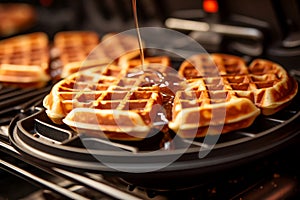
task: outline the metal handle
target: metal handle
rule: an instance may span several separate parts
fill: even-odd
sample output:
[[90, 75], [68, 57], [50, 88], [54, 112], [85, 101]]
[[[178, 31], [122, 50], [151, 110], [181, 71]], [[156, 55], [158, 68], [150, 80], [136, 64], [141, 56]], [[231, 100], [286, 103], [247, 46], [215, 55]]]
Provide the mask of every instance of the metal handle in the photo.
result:
[[169, 18], [165, 21], [165, 25], [169, 28], [177, 29], [194, 31], [207, 32], [213, 32], [221, 34], [234, 36], [238, 37], [251, 39], [256, 40], [262, 40], [263, 36], [262, 32], [258, 30], [258, 29], [245, 27], [228, 25], [218, 24], [211, 24], [204, 22], [188, 20], [173, 18]]

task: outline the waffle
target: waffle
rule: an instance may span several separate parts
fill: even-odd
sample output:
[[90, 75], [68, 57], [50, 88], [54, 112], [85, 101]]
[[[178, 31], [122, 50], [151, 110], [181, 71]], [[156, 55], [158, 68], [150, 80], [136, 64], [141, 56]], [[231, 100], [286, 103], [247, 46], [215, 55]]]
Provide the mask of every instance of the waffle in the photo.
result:
[[[127, 62], [139, 56], [140, 54], [139, 44], [137, 38], [134, 36], [123, 34], [109, 33], [105, 35], [102, 38], [101, 48], [96, 49], [100, 51], [96, 53], [103, 54], [110, 58], [111, 60], [116, 61], [118, 65], [126, 65]], [[142, 40], [143, 44], [145, 43]]]
[[50, 94], [44, 100], [44, 105], [47, 109], [48, 116], [56, 123], [64, 123], [77, 130], [88, 130], [88, 134], [102, 135], [111, 139], [120, 140], [139, 140], [146, 137], [152, 126], [152, 118], [157, 114], [157, 109], [161, 107], [162, 103], [162, 98], [158, 86], [148, 86], [144, 85], [145, 76], [149, 76], [146, 73], [137, 77], [131, 78], [126, 78], [126, 74], [131, 72], [121, 69], [120, 67], [112, 65], [106, 66], [99, 66], [92, 69], [76, 73], [61, 81], [54, 86]]
[[[179, 70], [179, 74], [187, 79], [188, 87], [183, 91], [178, 91], [175, 96], [172, 120], [168, 126], [183, 137], [200, 137], [206, 135], [209, 129], [209, 134], [218, 134], [220, 129], [223, 133], [247, 127], [251, 125], [256, 117], [261, 113], [265, 115], [270, 115], [275, 113], [287, 105], [296, 94], [298, 86], [296, 81], [290, 77], [286, 71], [279, 65], [270, 61], [259, 59], [254, 60], [248, 68], [241, 58], [235, 56], [219, 54], [212, 54], [211, 58], [206, 55], [197, 55], [182, 63]], [[223, 116], [218, 116], [220, 112], [227, 113]], [[190, 120], [193, 115], [195, 120]]]
[[15, 34], [30, 28], [35, 23], [36, 17], [36, 13], [34, 7], [29, 5], [30, 4], [14, 3], [4, 3], [0, 4], [0, 17], [1, 21], [0, 26], [0, 36], [7, 36]]
[[[165, 56], [159, 56], [155, 57], [148, 57], [144, 58], [144, 64], [147, 65], [152, 64], [150, 67], [151, 67], [155, 66], [153, 64], [157, 64], [161, 66], [162, 67], [169, 67], [171, 66], [171, 62], [169, 57]], [[136, 68], [140, 70], [141, 68], [141, 64], [142, 64], [140, 59], [139, 58], [137, 59], [130, 59], [123, 63], [123, 67], [127, 68], [132, 69]]]
[[135, 37], [128, 35], [121, 34], [109, 33], [103, 36], [100, 43], [98, 36], [95, 32], [88, 31], [74, 32], [68, 31], [70, 32], [61, 32], [57, 33], [54, 39], [54, 45], [55, 47], [52, 52], [53, 57], [59, 57], [59, 62], [53, 62], [53, 68], [58, 69], [62, 68], [61, 71], [55, 71], [56, 75], [63, 78], [80, 70], [88, 69], [98, 65], [102, 65], [112, 63], [120, 65], [126, 65], [129, 60], [136, 58], [139, 54], [138, 46], [138, 42]]
[[103, 61], [86, 61], [84, 66], [83, 63], [93, 49], [99, 44], [99, 38], [96, 32], [89, 31], [67, 31], [63, 32], [58, 32], [54, 37], [54, 47], [51, 52], [53, 59], [58, 59], [53, 63], [52, 68], [56, 70], [56, 76], [61, 77], [65, 77], [69, 75], [78, 71], [80, 67], [86, 68], [107, 62]]
[[233, 75], [248, 74], [248, 70], [244, 60], [238, 56], [219, 54], [210, 54], [212, 55], [204, 54], [199, 54], [201, 55], [196, 55], [189, 58], [182, 63], [178, 71], [179, 75], [187, 79], [206, 76], [207, 77], [213, 77], [232, 74]]
[[0, 82], [11, 85], [14, 85], [20, 87], [40, 87], [46, 84], [50, 78], [48, 74], [49, 72], [49, 60], [48, 39], [47, 35], [43, 33], [38, 32], [14, 37], [0, 41]]
[[[221, 54], [204, 55], [200, 54], [192, 57], [181, 64], [177, 74], [172, 74], [169, 59], [165, 57], [146, 58], [145, 62], [144, 71], [141, 71], [140, 61], [133, 59], [122, 65], [112, 64], [99, 66], [76, 73], [64, 79], [55, 85], [49, 95], [46, 96], [43, 102], [49, 117], [56, 123], [64, 123], [76, 130], [85, 133], [117, 140], [141, 140], [148, 136], [150, 129], [155, 127], [156, 117], [162, 114], [166, 117], [162, 120], [167, 127], [183, 138], [192, 138], [229, 132], [250, 126], [261, 113], [267, 115], [273, 114], [288, 104], [297, 92], [297, 84], [281, 66], [270, 61], [259, 59], [253, 61], [250, 66], [246, 66], [245, 61], [239, 57]], [[164, 76], [163, 81], [159, 80], [159, 76], [152, 71], [157, 71]]]

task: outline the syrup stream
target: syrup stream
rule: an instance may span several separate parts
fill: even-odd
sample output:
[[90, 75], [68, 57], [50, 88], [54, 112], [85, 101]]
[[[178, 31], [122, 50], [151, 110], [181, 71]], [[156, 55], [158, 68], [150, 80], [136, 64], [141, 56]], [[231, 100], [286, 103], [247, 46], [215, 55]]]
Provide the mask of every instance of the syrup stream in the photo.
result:
[[140, 33], [137, 14], [137, 9], [136, 0], [132, 0], [132, 5], [134, 17], [134, 20], [137, 34], [139, 47], [140, 52], [141, 66], [143, 72], [144, 70], [144, 53], [143, 46]]
[[[142, 41], [139, 26], [137, 14], [137, 5], [136, 0], [132, 0], [132, 7], [133, 11], [134, 19], [137, 35], [139, 47], [140, 53], [141, 66], [141, 70], [140, 72], [128, 74], [128, 77], [132, 77], [141, 75], [147, 73], [145, 72], [150, 72], [151, 74], [155, 74], [159, 80], [158, 82], [160, 82], [164, 79], [164, 75], [158, 71], [146, 70], [145, 69], [145, 63], [144, 58], [145, 60], [143, 44]], [[154, 81], [154, 78], [153, 80], [148, 78], [146, 78], [146, 81], [149, 82]]]

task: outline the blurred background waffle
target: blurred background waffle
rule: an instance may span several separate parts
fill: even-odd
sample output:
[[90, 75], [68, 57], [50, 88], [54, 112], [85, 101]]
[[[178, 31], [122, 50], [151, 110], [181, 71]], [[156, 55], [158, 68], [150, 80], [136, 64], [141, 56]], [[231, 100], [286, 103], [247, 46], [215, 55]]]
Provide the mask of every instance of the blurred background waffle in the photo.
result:
[[0, 26], [0, 38], [20, 33], [29, 29], [35, 24], [36, 20], [36, 11], [34, 7], [28, 4], [22, 3], [5, 3], [7, 4], [0, 3], [0, 17], [1, 21]]
[[5, 39], [0, 41], [0, 82], [4, 83], [8, 85], [13, 85], [19, 87], [41, 87], [47, 84], [50, 79], [49, 72], [49, 65], [50, 61], [48, 41], [48, 36], [44, 33], [38, 32], [29, 34], [17, 36], [11, 38]]
[[65, 77], [71, 73], [75, 73], [82, 64], [82, 62], [86, 60], [91, 51], [99, 44], [99, 37], [96, 32], [88, 31], [66, 31], [64, 32], [58, 32], [55, 36], [53, 42], [53, 47], [51, 50], [51, 56], [53, 61], [51, 65], [52, 72], [52, 76], [58, 78]]
[[136, 37], [128, 34], [124, 34], [108, 33], [104, 35], [98, 35], [97, 32], [91, 31], [65, 31], [56, 33], [54, 37], [53, 46], [51, 50], [52, 64], [51, 62], [52, 76], [55, 78], [63, 78], [80, 70], [83, 70], [98, 65], [114, 63], [120, 65], [125, 65], [129, 60], [139, 56], [139, 49], [138, 42]]

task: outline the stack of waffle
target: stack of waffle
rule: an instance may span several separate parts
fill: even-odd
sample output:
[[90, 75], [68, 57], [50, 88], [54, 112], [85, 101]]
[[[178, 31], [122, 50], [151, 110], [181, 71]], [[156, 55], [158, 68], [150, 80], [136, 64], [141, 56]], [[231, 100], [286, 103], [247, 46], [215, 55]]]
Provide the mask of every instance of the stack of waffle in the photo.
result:
[[47, 83], [50, 78], [49, 73], [49, 65], [50, 57], [49, 59], [48, 37], [46, 34], [37, 32], [39, 33], [35, 33], [14, 37], [0, 41], [0, 82], [5, 84], [14, 85], [18, 87], [42, 87]]

